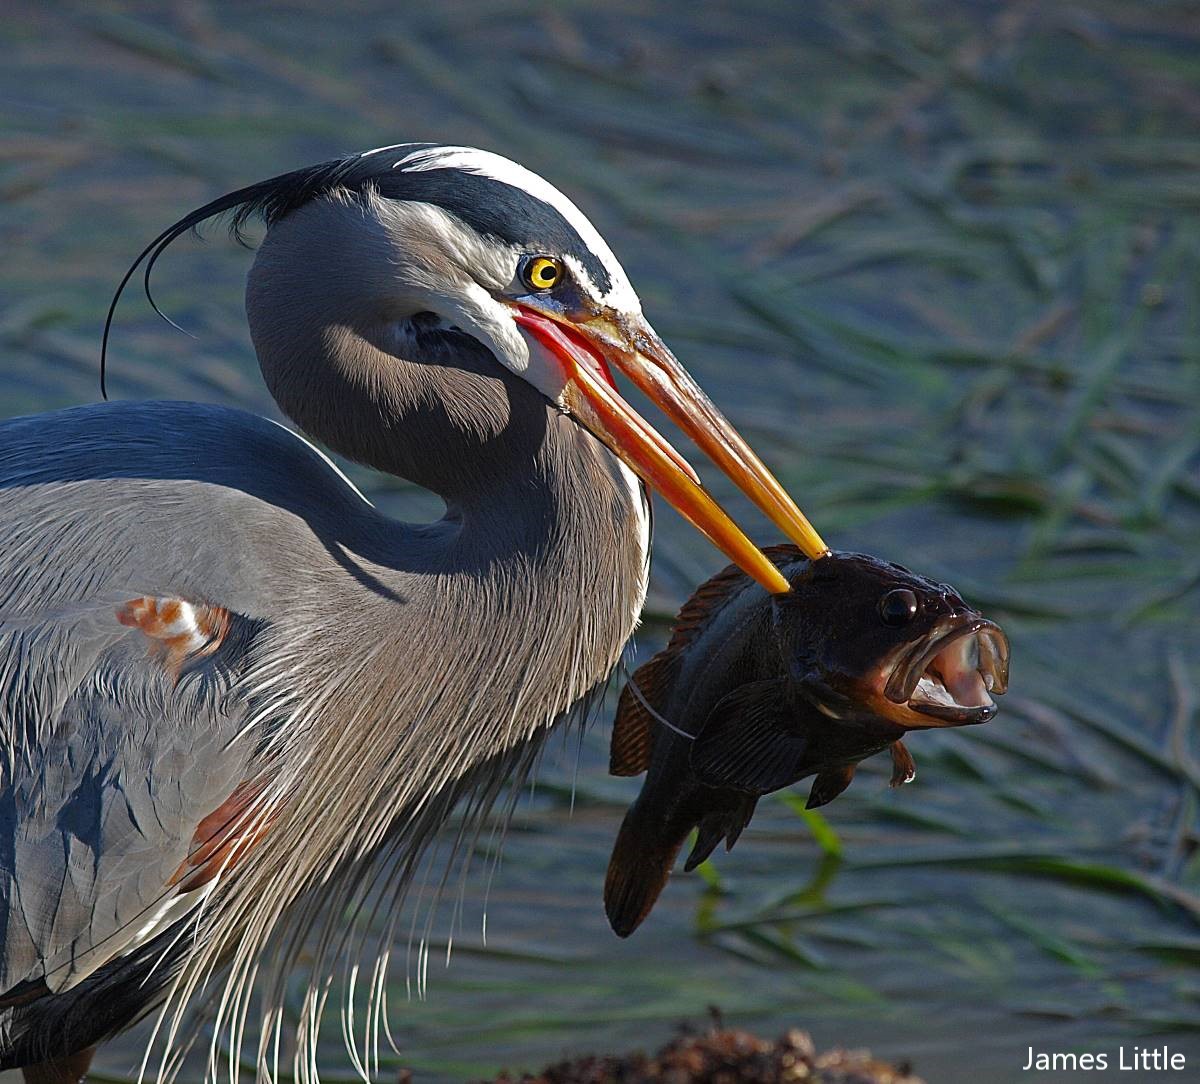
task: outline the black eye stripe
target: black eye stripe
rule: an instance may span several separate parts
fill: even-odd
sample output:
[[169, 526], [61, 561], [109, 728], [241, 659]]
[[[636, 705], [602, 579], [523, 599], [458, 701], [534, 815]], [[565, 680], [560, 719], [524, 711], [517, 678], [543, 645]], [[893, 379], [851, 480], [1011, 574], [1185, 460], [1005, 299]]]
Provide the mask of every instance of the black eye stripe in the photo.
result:
[[410, 171], [384, 170], [372, 178], [380, 194], [389, 198], [418, 200], [436, 205], [456, 215], [476, 230], [522, 248], [568, 254], [578, 260], [597, 289], [603, 293], [612, 288], [612, 279], [607, 268], [557, 209], [523, 190], [493, 179], [454, 168]]

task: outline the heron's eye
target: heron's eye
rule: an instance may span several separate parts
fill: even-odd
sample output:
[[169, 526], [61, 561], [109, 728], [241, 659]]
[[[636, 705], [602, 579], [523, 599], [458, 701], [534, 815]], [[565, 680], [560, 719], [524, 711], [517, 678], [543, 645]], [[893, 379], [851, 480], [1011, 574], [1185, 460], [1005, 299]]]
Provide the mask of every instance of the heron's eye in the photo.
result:
[[906, 588], [898, 588], [890, 591], [881, 598], [878, 608], [880, 617], [884, 624], [893, 627], [900, 627], [911, 621], [916, 615], [918, 611], [918, 601], [914, 592]]
[[561, 281], [564, 270], [561, 261], [548, 256], [536, 256], [525, 260], [521, 268], [521, 276], [526, 286], [535, 291], [543, 291], [552, 289]]

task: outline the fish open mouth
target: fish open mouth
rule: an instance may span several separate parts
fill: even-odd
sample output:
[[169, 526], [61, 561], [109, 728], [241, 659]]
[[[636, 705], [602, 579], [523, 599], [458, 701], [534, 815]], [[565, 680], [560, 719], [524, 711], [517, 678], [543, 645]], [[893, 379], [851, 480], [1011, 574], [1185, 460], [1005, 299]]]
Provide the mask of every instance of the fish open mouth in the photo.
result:
[[1009, 648], [1007, 637], [997, 625], [983, 618], [964, 619], [950, 618], [951, 625], [942, 624], [897, 663], [883, 690], [886, 699], [930, 719], [929, 726], [981, 723], [990, 720], [997, 711], [992, 695], [1005, 693], [1008, 682]]

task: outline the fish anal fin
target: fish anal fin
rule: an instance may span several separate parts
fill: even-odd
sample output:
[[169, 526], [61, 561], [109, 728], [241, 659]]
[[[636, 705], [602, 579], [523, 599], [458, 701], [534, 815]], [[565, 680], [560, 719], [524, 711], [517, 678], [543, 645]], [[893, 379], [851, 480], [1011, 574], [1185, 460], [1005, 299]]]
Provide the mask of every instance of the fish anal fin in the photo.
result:
[[804, 774], [803, 764], [808, 745], [808, 739], [789, 724], [790, 706], [785, 679], [769, 679], [744, 684], [722, 698], [710, 712], [691, 749], [691, 767], [704, 784], [715, 787], [727, 787], [757, 796], [788, 786]]
[[733, 806], [707, 815], [702, 818], [698, 826], [697, 840], [684, 865], [685, 872], [691, 872], [710, 856], [720, 842], [724, 839], [726, 852], [731, 851], [738, 838], [752, 817], [757, 803], [757, 797], [747, 795], [741, 797]]
[[717, 818], [705, 817], [699, 822], [696, 842], [686, 860], [683, 868], [685, 872], [691, 872], [711, 855], [717, 846], [725, 836], [725, 826]]
[[840, 795], [850, 784], [854, 776], [857, 764], [849, 764], [824, 770], [818, 774], [814, 780], [805, 808], [811, 810], [827, 804]]
[[898, 740], [891, 744], [890, 749], [893, 767], [889, 785], [894, 788], [904, 785], [913, 781], [916, 776], [916, 768], [914, 759], [902, 741]]
[[757, 804], [757, 797], [747, 797], [739, 808], [738, 816], [729, 820], [725, 837], [725, 849], [727, 853], [731, 851], [742, 833], [752, 818]]

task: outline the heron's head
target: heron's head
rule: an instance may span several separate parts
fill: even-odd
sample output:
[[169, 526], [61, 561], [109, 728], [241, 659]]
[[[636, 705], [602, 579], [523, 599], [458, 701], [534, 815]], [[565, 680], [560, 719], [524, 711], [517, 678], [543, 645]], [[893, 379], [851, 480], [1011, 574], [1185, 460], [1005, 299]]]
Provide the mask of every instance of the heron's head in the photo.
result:
[[[353, 264], [360, 303], [403, 335], [415, 317], [475, 338], [506, 368], [568, 413], [769, 591], [787, 592], [788, 582], [707, 494], [689, 463], [621, 396], [613, 374], [623, 374], [684, 431], [809, 557], [821, 557], [828, 549], [787, 493], [686, 371], [644, 317], [636, 291], [607, 244], [582, 212], [547, 180], [494, 153], [458, 146], [402, 143], [279, 176], [221, 198], [181, 220], [148, 249], [151, 261], [182, 231], [222, 211], [235, 211], [235, 226], [256, 214], [265, 219], [270, 235], [313, 226], [320, 215], [341, 215], [323, 228], [332, 248], [345, 239], [347, 214], [355, 221], [353, 248], [329, 254], [322, 275], [332, 291], [347, 265]], [[288, 270], [286, 257], [275, 261], [280, 274], [313, 284], [314, 268]]]

